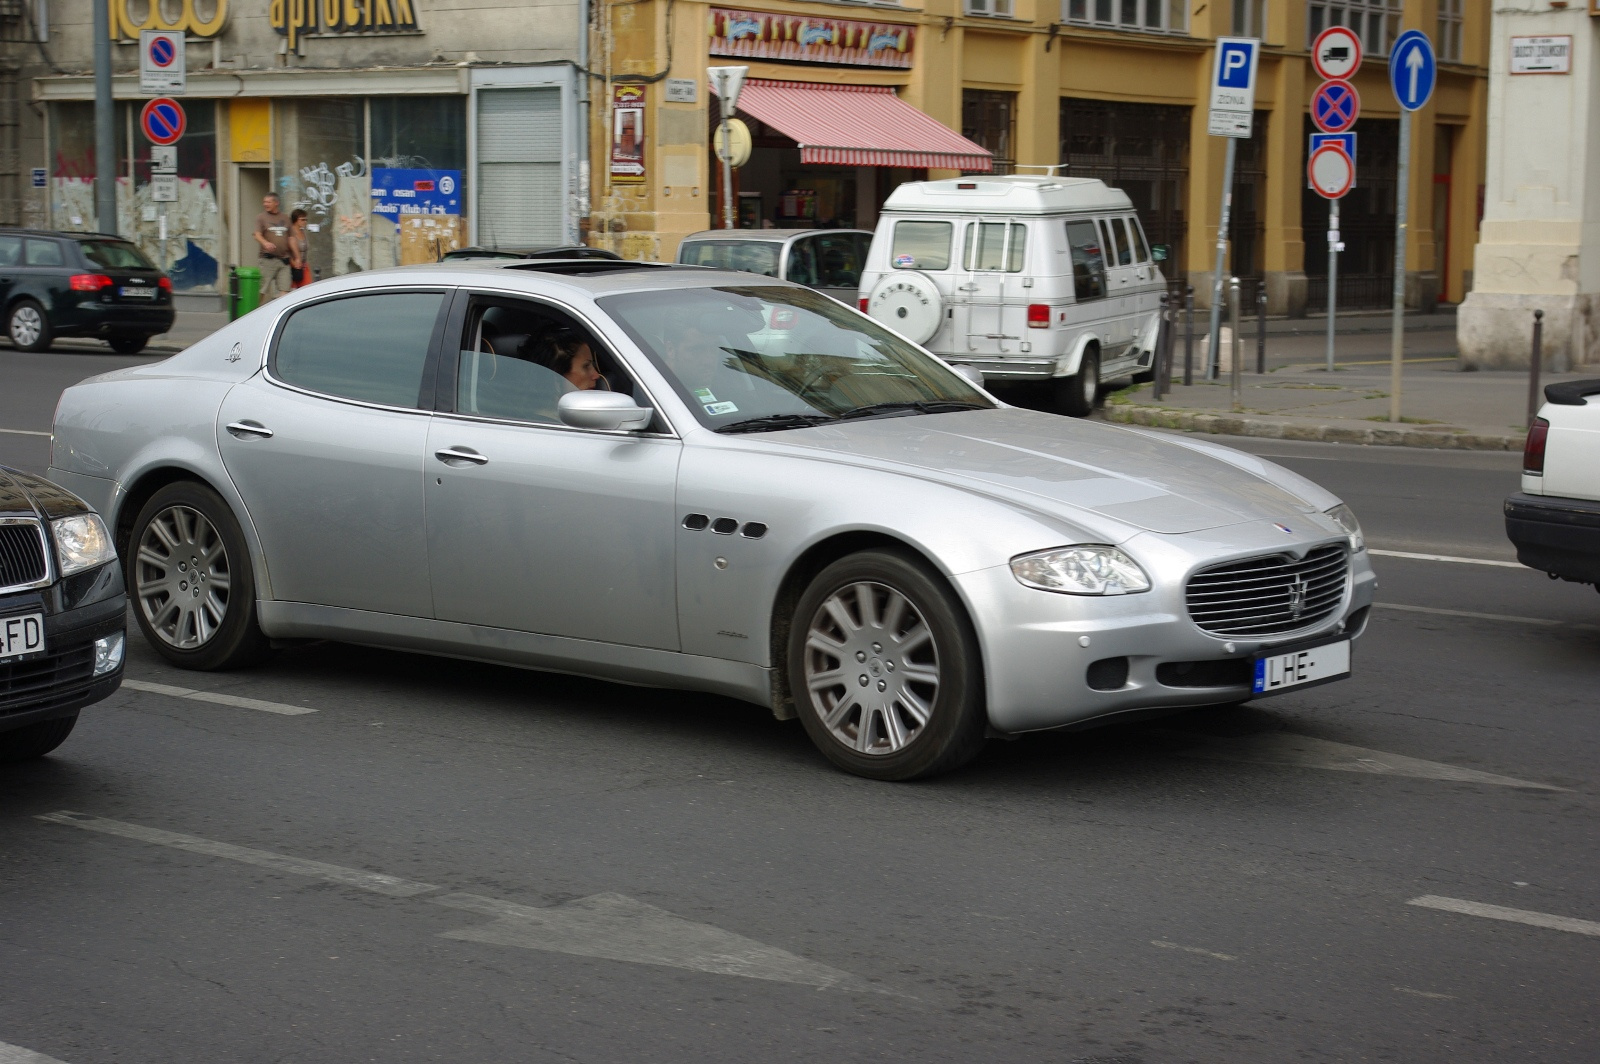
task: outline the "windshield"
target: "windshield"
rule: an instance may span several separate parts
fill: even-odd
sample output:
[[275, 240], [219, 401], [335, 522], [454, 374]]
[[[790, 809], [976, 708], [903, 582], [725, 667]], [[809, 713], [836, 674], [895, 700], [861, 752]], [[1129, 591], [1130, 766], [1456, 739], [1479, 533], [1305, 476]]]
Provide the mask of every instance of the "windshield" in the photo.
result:
[[599, 303], [664, 372], [704, 426], [726, 432], [779, 430], [853, 417], [886, 416], [994, 407], [990, 400], [961, 377], [913, 345], [821, 293], [788, 286], [731, 286], [644, 292], [602, 298]]
[[135, 245], [126, 242], [96, 241], [82, 241], [81, 247], [88, 261], [105, 269], [155, 269], [153, 265]]
[[702, 240], [685, 242], [680, 249], [679, 263], [759, 274], [775, 278], [779, 277], [779, 263], [783, 245], [779, 242], [744, 240]]

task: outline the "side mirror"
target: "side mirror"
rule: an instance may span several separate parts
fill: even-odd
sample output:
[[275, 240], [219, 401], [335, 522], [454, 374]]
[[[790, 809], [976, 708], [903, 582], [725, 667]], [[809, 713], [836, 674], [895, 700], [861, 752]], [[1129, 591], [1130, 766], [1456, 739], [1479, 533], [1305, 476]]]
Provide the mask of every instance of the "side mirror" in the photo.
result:
[[1163, 244], [1156, 244], [1151, 246], [1152, 259], [1156, 262], [1166, 262], [1170, 255], [1170, 249], [1169, 245]]
[[955, 364], [950, 367], [956, 374], [971, 384], [981, 389], [985, 387], [985, 380], [982, 372], [972, 366], [963, 364]]
[[574, 427], [607, 431], [638, 431], [647, 428], [653, 416], [653, 409], [639, 406], [632, 397], [621, 393], [598, 390], [584, 390], [564, 393], [557, 402], [557, 415], [562, 423]]

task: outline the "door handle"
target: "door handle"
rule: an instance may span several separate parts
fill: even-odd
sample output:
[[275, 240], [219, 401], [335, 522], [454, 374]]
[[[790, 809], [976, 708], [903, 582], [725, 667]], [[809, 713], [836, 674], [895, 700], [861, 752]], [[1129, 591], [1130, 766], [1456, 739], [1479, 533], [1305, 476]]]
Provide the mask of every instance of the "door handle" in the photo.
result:
[[459, 447], [437, 450], [434, 455], [438, 460], [448, 465], [462, 465], [469, 464], [481, 466], [489, 463], [487, 457], [469, 448]]
[[228, 424], [225, 429], [232, 435], [242, 440], [251, 439], [269, 439], [273, 437], [274, 433], [256, 421], [246, 419]]

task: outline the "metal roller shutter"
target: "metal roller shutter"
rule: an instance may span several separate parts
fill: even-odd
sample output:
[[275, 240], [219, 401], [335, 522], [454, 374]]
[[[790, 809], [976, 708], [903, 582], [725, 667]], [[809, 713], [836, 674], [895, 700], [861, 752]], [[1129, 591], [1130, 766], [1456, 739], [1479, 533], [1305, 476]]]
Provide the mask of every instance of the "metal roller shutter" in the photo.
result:
[[557, 87], [480, 90], [477, 97], [478, 209], [477, 221], [479, 242], [490, 247], [516, 247], [564, 243], [563, 209], [566, 191], [562, 167], [562, 126], [561, 93]]

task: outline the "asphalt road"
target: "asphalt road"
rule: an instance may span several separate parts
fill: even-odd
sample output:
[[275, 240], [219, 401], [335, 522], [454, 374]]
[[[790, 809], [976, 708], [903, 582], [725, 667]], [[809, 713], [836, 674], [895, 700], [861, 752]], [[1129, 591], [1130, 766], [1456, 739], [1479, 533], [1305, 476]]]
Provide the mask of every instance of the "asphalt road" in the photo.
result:
[[[929, 783], [886, 786], [832, 771], [792, 723], [732, 701], [329, 644], [298, 647], [249, 672], [204, 675], [169, 670], [135, 637], [125, 689], [90, 711], [55, 757], [0, 772], [0, 1062], [36, 1062], [14, 1046], [72, 1064], [171, 1062], [1047, 1061], [1092, 1064], [1321, 1061], [1584, 1062], [1600, 1059], [1594, 992], [1600, 975], [1599, 732], [1600, 594], [1507, 564], [1499, 502], [1516, 485], [1518, 456], [1236, 440], [1338, 491], [1364, 520], [1374, 550], [1459, 556], [1477, 563], [1375, 556], [1380, 600], [1351, 681], [1151, 724], [993, 742], [975, 766]], [[42, 469], [48, 422], [58, 388], [79, 376], [139, 360], [96, 355], [24, 356], [0, 354], [0, 461]]]

